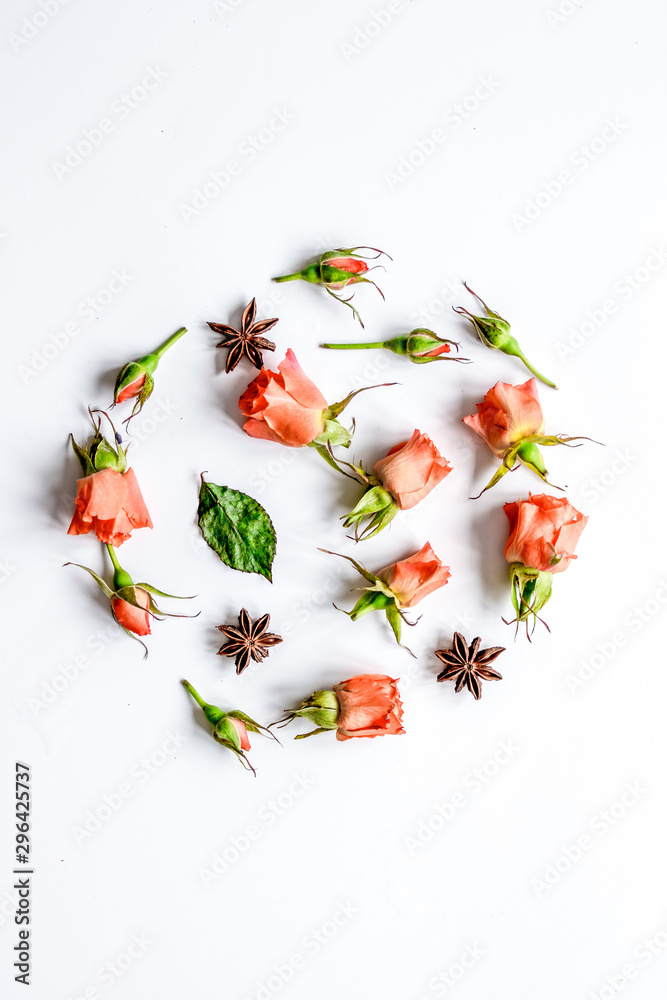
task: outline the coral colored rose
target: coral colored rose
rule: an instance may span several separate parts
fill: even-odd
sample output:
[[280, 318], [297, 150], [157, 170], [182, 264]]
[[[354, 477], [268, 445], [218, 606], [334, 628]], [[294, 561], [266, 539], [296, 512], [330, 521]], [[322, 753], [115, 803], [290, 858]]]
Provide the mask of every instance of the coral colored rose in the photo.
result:
[[139, 587], [134, 587], [134, 597], [142, 607], [137, 607], [118, 597], [112, 598], [111, 603], [114, 614], [119, 624], [131, 632], [139, 636], [151, 634], [150, 623], [150, 617], [147, 610], [150, 599], [148, 592]]
[[290, 348], [284, 360], [279, 364], [277, 373], [263, 368], [260, 373], [249, 385], [239, 400], [239, 407], [248, 419], [243, 429], [252, 437], [275, 441], [290, 447], [302, 447], [308, 445], [324, 431], [324, 412], [329, 404], [311, 380], [302, 371], [293, 352]]
[[410, 557], [400, 560], [380, 571], [377, 576], [386, 583], [395, 596], [396, 604], [402, 608], [411, 608], [429, 594], [446, 584], [451, 574], [449, 570], [434, 553], [430, 543], [426, 543], [421, 550]]
[[341, 741], [357, 737], [373, 737], [386, 734], [403, 734], [402, 720], [403, 710], [397, 687], [397, 681], [385, 675], [366, 674], [357, 676], [332, 687], [340, 703], [340, 711], [337, 721], [337, 739]]
[[477, 404], [478, 413], [464, 417], [463, 422], [483, 438], [497, 456], [503, 458], [509, 449], [526, 437], [541, 434], [544, 427], [544, 420], [536, 388], [536, 378], [531, 378], [526, 383], [516, 386], [500, 382], [487, 392], [482, 402]]
[[131, 398], [139, 396], [146, 380], [146, 373], [144, 372], [136, 379], [121, 390], [115, 398], [115, 403], [119, 404]]
[[380, 481], [383, 487], [393, 495], [400, 509], [410, 509], [416, 505], [451, 471], [451, 467], [440, 454], [427, 435], [415, 430], [409, 441], [405, 441], [392, 448], [384, 459], [379, 460], [373, 467], [374, 474]]
[[575, 557], [574, 551], [588, 519], [571, 505], [566, 498], [557, 498], [542, 494], [536, 496], [529, 494], [529, 499], [505, 504], [504, 509], [509, 521], [510, 533], [504, 552], [506, 560], [510, 563], [521, 563], [527, 567], [552, 574], [564, 571]]
[[243, 721], [232, 716], [228, 716], [229, 721], [234, 727], [239, 737], [241, 749], [243, 750], [247, 750], [251, 749], [251, 746], [247, 731], [246, 725]]
[[86, 534], [92, 531], [101, 542], [117, 547], [127, 540], [135, 528], [154, 527], [141, 493], [133, 469], [128, 469], [124, 474], [112, 468], [105, 468], [77, 481], [76, 510], [67, 533], [73, 535]]
[[105, 468], [77, 481], [76, 510], [68, 531], [69, 535], [86, 534], [93, 530], [100, 541], [118, 546], [130, 537], [132, 530], [142, 527], [153, 527], [152, 522], [138, 485], [134, 471], [129, 468], [124, 474], [113, 468]]

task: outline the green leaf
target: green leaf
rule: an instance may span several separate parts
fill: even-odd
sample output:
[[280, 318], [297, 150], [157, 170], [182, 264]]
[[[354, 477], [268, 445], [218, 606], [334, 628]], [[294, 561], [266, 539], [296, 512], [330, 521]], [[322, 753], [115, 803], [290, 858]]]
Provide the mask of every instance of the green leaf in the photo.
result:
[[249, 573], [256, 573], [272, 581], [271, 569], [276, 547], [276, 534], [269, 515], [257, 501], [243, 493], [230, 488], [206, 482], [202, 479], [198, 512], [198, 522], [204, 538], [224, 563], [234, 569]]

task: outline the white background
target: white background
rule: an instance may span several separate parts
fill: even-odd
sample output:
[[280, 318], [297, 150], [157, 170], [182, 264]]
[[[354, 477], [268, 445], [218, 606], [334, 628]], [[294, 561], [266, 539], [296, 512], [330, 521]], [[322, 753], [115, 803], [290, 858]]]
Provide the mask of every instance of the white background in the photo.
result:
[[[663, 433], [665, 276], [664, 10], [653, 0], [558, 2], [273, 2], [10, 2], [3, 8], [2, 209], [4, 465], [2, 544], [4, 683], [1, 705], [0, 978], [9, 997], [26, 995], [13, 981], [13, 761], [29, 762], [33, 777], [32, 997], [49, 1000], [217, 995], [240, 1000], [335, 998], [551, 1000], [663, 997], [667, 972], [664, 758], [667, 682], [660, 654], [665, 602]], [[309, 451], [291, 451], [244, 436], [236, 401], [254, 373], [245, 362], [227, 377], [205, 321], [233, 322], [253, 295], [263, 317], [279, 316], [273, 368], [289, 346], [330, 402], [365, 384], [400, 382], [359, 396], [344, 416], [358, 421], [351, 456], [371, 463], [418, 427], [429, 434], [455, 469], [428, 500], [377, 538], [355, 548], [337, 519], [355, 504], [359, 492]], [[468, 304], [463, 278], [506, 317], [530, 359], [561, 386], [540, 389], [548, 433], [584, 434], [604, 443], [546, 453], [551, 478], [590, 519], [572, 567], [554, 580], [554, 595], [531, 646], [500, 620], [511, 616], [502, 503], [544, 488], [525, 468], [473, 503], [495, 467], [492, 454], [460, 421], [498, 379], [520, 383], [529, 376], [517, 361], [486, 350], [450, 307]], [[115, 371], [182, 325], [190, 332], [161, 362], [154, 395], [137, 421], [130, 456], [156, 527], [137, 532], [119, 553], [130, 573], [172, 593], [193, 594], [196, 617], [155, 624], [148, 657], [117, 629], [95, 584], [66, 560], [106, 571], [99, 542], [67, 536], [78, 470], [66, 437], [86, 440], [88, 404], [109, 405]], [[300, 723], [282, 731], [284, 747], [254, 739], [255, 779], [213, 741], [179, 681], [187, 676], [210, 701], [269, 722], [312, 691], [368, 670], [402, 678], [406, 736], [338, 743], [332, 733], [294, 743]], [[378, 245], [394, 257], [379, 277], [386, 303], [369, 287], [356, 292], [369, 340], [423, 326], [458, 340], [474, 364], [415, 366], [385, 353], [324, 354], [320, 341], [363, 339], [349, 312], [313, 286], [270, 282], [328, 247]], [[330, 606], [352, 607], [355, 571], [316, 547], [354, 554], [374, 571], [428, 541], [452, 571], [450, 583], [421, 604], [422, 619], [407, 638], [418, 660], [397, 647], [379, 614], [353, 623]], [[195, 519], [199, 472], [251, 494], [267, 507], [279, 533], [273, 583], [229, 571], [201, 541]], [[454, 629], [507, 648], [480, 702], [437, 682], [434, 649], [450, 644]], [[286, 637], [265, 663], [237, 678], [214, 626], [233, 621], [243, 605]], [[112, 124], [79, 164], [71, 152], [104, 118]]]

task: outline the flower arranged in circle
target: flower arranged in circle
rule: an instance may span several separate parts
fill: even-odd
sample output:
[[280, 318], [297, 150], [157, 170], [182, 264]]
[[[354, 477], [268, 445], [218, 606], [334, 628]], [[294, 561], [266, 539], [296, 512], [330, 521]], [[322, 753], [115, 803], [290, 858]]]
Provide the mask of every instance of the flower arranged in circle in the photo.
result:
[[314, 447], [328, 462], [336, 467], [329, 450], [337, 444], [347, 448], [351, 441], [351, 433], [336, 419], [355, 395], [369, 387], [352, 392], [341, 401], [329, 405], [320, 391], [302, 370], [292, 350], [288, 349], [285, 358], [278, 366], [278, 373], [262, 368], [259, 375], [249, 384], [239, 401], [239, 409], [248, 418], [242, 429], [251, 437], [274, 441], [289, 447]]
[[302, 447], [308, 445], [323, 433], [325, 424], [325, 414], [328, 404], [321, 392], [305, 374], [299, 365], [293, 351], [289, 349], [277, 372], [262, 368], [259, 375], [249, 384], [239, 401], [239, 408], [248, 419], [243, 428], [251, 437], [275, 441], [290, 447]]
[[[347, 305], [363, 327], [363, 323], [357, 309], [351, 304], [352, 294], [346, 298], [338, 294], [349, 286], [361, 283], [368, 283], [374, 286], [383, 298], [383, 294], [377, 285], [365, 275], [371, 270], [366, 262], [367, 259], [376, 259], [382, 256], [389, 256], [382, 251], [367, 247], [359, 246], [354, 248], [332, 250], [324, 252], [317, 261], [296, 272], [276, 277], [272, 280], [279, 282], [285, 282], [299, 279], [323, 286], [328, 294]], [[371, 251], [372, 257], [360, 251]]]
[[249, 733], [261, 734], [276, 739], [269, 729], [261, 725], [249, 716], [237, 709], [226, 712], [218, 707], [205, 702], [194, 688], [187, 680], [183, 680], [182, 684], [200, 707], [212, 727], [212, 735], [219, 744], [232, 751], [243, 766], [256, 776], [256, 772], [246, 755], [246, 751], [251, 749]]
[[153, 596], [177, 599], [191, 599], [168, 594], [147, 583], [135, 583], [130, 574], [120, 565], [118, 558], [112, 545], [108, 543], [106, 547], [114, 567], [113, 586], [109, 586], [98, 574], [88, 567], [77, 563], [64, 563], [83, 569], [92, 577], [109, 600], [113, 618], [122, 628], [127, 635], [141, 642], [147, 655], [148, 650], [139, 637], [151, 634], [150, 619], [161, 621], [163, 617], [190, 617], [168, 613], [159, 608], [153, 599]]
[[[410, 509], [420, 503], [451, 471], [451, 466], [441, 455], [429, 437], [416, 429], [409, 440], [400, 443], [391, 448], [385, 457], [374, 464], [372, 473], [366, 472], [361, 464], [343, 463], [353, 470], [359, 479], [367, 485], [367, 489], [351, 512], [343, 519], [346, 527], [354, 526], [356, 540], [372, 537], [388, 525], [400, 510]], [[366, 517], [369, 522], [360, 534], [358, 528]]]
[[69, 535], [87, 534], [92, 531], [101, 542], [118, 546], [131, 537], [132, 531], [138, 528], [153, 526], [133, 469], [129, 469], [123, 473], [111, 468], [105, 468], [77, 481], [77, 495], [75, 501], [75, 512], [68, 530]]
[[538, 395], [535, 377], [523, 384], [514, 386], [500, 381], [487, 392], [482, 402], [477, 404], [477, 414], [465, 416], [462, 421], [481, 437], [502, 463], [482, 493], [494, 486], [507, 472], [517, 468], [521, 461], [547, 483], [547, 470], [538, 446], [566, 445], [580, 438], [557, 435], [543, 435], [544, 419]]
[[124, 422], [126, 424], [141, 411], [154, 389], [154, 373], [163, 355], [187, 332], [186, 328], [182, 327], [172, 335], [155, 351], [135, 361], [131, 361], [122, 367], [116, 376], [114, 391], [114, 406], [130, 399], [136, 400], [130, 415]]
[[126, 451], [121, 447], [118, 434], [114, 446], [101, 434], [99, 418], [96, 424], [91, 411], [95, 433], [92, 441], [86, 449], [82, 448], [71, 438], [73, 449], [80, 462], [84, 476], [78, 480], [74, 514], [67, 533], [73, 535], [93, 533], [105, 544], [118, 546], [131, 537], [132, 530], [153, 525], [133, 470], [127, 467]]
[[504, 510], [508, 518], [510, 533], [503, 553], [511, 569], [512, 599], [517, 615], [516, 622], [526, 622], [527, 635], [529, 621], [534, 626], [539, 613], [551, 596], [553, 574], [564, 571], [576, 557], [575, 548], [589, 519], [571, 505], [566, 498], [556, 498], [545, 494], [529, 495], [529, 499], [505, 504]]
[[407, 621], [404, 611], [414, 606], [427, 596], [447, 583], [451, 575], [449, 567], [445, 566], [427, 542], [419, 551], [411, 556], [393, 563], [374, 574], [350, 557], [324, 550], [320, 550], [348, 560], [370, 585], [356, 603], [351, 612], [345, 612], [353, 621], [374, 610], [383, 611], [393, 631], [396, 641], [400, 644], [402, 622], [413, 624]]
[[480, 304], [484, 311], [484, 316], [476, 316], [463, 307], [458, 306], [452, 307], [456, 313], [465, 317], [471, 322], [480, 339], [487, 347], [499, 350], [506, 355], [518, 357], [533, 375], [552, 388], [557, 388], [553, 382], [544, 376], [533, 367], [524, 355], [515, 338], [511, 335], [509, 322], [504, 319], [497, 313], [489, 308], [483, 300], [464, 282], [464, 287]]
[[397, 355], [407, 357], [409, 361], [415, 364], [422, 364], [437, 361], [448, 360], [466, 363], [470, 360], [452, 356], [451, 351], [453, 347], [458, 351], [459, 343], [439, 337], [432, 331], [425, 328], [418, 328], [405, 335], [401, 335], [385, 341], [357, 343], [324, 343], [320, 345], [322, 348], [338, 350], [354, 350], [378, 348], [388, 350]]
[[402, 725], [403, 713], [402, 703], [398, 691], [398, 680], [382, 674], [361, 674], [333, 686], [330, 690], [316, 691], [292, 710], [278, 723], [283, 726], [299, 717], [305, 718], [318, 727], [308, 733], [298, 735], [294, 739], [303, 739], [319, 733], [334, 730], [339, 742], [355, 738], [372, 738], [382, 735], [399, 735], [405, 732]]

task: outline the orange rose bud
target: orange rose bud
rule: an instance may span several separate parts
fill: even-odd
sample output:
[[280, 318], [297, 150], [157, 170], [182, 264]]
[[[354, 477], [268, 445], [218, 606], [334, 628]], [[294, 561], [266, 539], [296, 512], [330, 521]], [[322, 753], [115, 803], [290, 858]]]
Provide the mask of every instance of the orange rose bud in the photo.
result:
[[137, 637], [151, 634], [150, 617], [160, 621], [162, 617], [188, 617], [180, 615], [169, 614], [161, 610], [153, 599], [153, 595], [177, 599], [188, 599], [165, 593], [147, 583], [135, 584], [130, 574], [122, 568], [112, 544], [107, 544], [107, 550], [114, 568], [113, 587], [109, 587], [99, 575], [88, 567], [72, 562], [64, 565], [73, 565], [86, 571], [93, 578], [110, 602], [111, 610], [114, 619], [128, 635], [141, 643], [147, 656], [147, 648]]
[[434, 332], [424, 328], [418, 328], [405, 335], [399, 336], [386, 341], [358, 343], [326, 343], [319, 345], [325, 349], [346, 350], [353, 350], [379, 348], [386, 349], [397, 355], [406, 356], [412, 363], [419, 364], [427, 363], [439, 360], [449, 360], [467, 363], [469, 359], [450, 356], [452, 347], [458, 351], [459, 346], [456, 342], [438, 337]]
[[528, 622], [532, 622], [531, 633], [540, 612], [551, 596], [553, 575], [567, 569], [572, 560], [577, 558], [573, 552], [589, 519], [571, 505], [566, 498], [557, 498], [542, 494], [537, 496], [529, 494], [529, 499], [505, 504], [504, 509], [509, 521], [510, 534], [503, 553], [511, 568], [512, 598], [517, 615], [516, 622], [525, 622], [528, 636]]
[[111, 598], [111, 606], [115, 619], [122, 627], [138, 636], [151, 635], [150, 622], [150, 617], [147, 610], [150, 603], [150, 596], [148, 592], [138, 587], [134, 587], [133, 591], [135, 599], [140, 606], [132, 605], [122, 598], [116, 597]]
[[380, 735], [399, 735], [405, 732], [402, 726], [403, 709], [397, 686], [397, 680], [385, 675], [365, 674], [355, 676], [334, 686], [331, 690], [317, 691], [300, 703], [298, 707], [288, 712], [278, 725], [283, 726], [299, 717], [307, 719], [318, 727], [310, 732], [297, 735], [294, 739], [303, 739], [323, 732], [335, 730], [338, 741], [364, 737], [373, 738]]
[[212, 727], [212, 735], [219, 744], [232, 751], [244, 767], [256, 774], [245, 753], [251, 746], [248, 733], [261, 734], [276, 739], [267, 727], [261, 725], [240, 710], [225, 711], [218, 707], [205, 702], [194, 688], [187, 680], [183, 680], [182, 684], [201, 708], [205, 717]]
[[[333, 250], [323, 253], [317, 261], [296, 272], [276, 277], [272, 279], [278, 283], [300, 279], [312, 283], [322, 285], [330, 295], [350, 307], [355, 318], [364, 325], [358, 312], [351, 302], [352, 294], [347, 298], [337, 294], [348, 286], [363, 283], [372, 284], [384, 298], [378, 286], [366, 276], [370, 269], [365, 259], [376, 259], [382, 255], [389, 256], [382, 251], [367, 247], [353, 247], [355, 248]], [[370, 250], [375, 256], [371, 257], [366, 253], [358, 252]]]
[[[370, 584], [356, 603], [351, 612], [345, 612], [353, 621], [375, 610], [383, 611], [393, 631], [396, 641], [400, 644], [402, 621], [410, 624], [404, 614], [404, 609], [411, 608], [424, 598], [447, 583], [451, 575], [450, 571], [435, 554], [429, 542], [421, 550], [410, 557], [396, 562], [374, 574], [350, 557], [344, 556]], [[341, 555], [320, 549], [328, 554]]]
[[409, 440], [394, 446], [385, 457], [374, 464], [373, 471], [383, 487], [393, 495], [399, 509], [404, 510], [414, 507], [432, 491], [451, 471], [451, 467], [441, 455], [429, 437], [416, 429]]
[[154, 373], [163, 355], [187, 332], [186, 328], [181, 328], [172, 335], [155, 351], [137, 360], [129, 362], [121, 368], [116, 377], [114, 391], [114, 405], [119, 404], [129, 399], [137, 399], [130, 415], [123, 423], [127, 423], [139, 413], [154, 390]]

